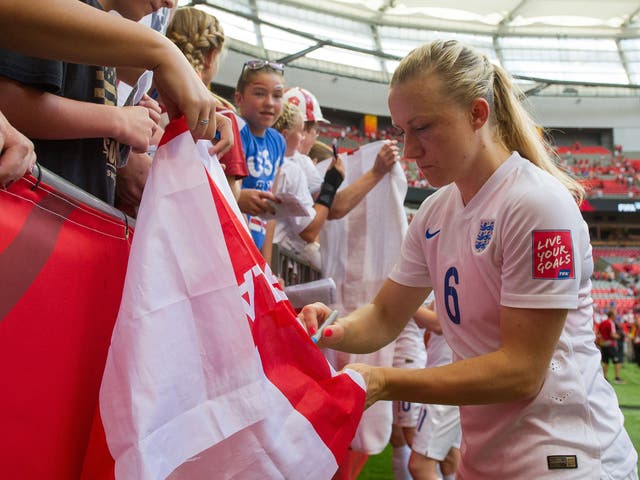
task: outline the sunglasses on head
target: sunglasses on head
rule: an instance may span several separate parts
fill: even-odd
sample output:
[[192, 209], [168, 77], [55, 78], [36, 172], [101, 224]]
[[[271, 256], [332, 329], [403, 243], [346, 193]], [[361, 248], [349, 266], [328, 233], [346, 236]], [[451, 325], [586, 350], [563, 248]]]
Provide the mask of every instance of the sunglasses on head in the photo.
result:
[[255, 59], [257, 60], [250, 60], [246, 62], [243, 67], [250, 70], [259, 70], [268, 67], [274, 70], [284, 73], [284, 64], [265, 60]]

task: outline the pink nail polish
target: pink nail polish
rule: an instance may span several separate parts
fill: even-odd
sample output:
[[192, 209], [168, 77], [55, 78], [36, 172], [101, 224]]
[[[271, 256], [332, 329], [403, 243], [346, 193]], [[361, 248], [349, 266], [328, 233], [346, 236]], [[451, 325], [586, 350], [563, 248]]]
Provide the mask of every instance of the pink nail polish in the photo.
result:
[[324, 336], [326, 337], [330, 337], [334, 334], [333, 333], [331, 329], [326, 329], [324, 332]]
[[310, 335], [311, 335], [315, 334], [317, 330], [316, 329], [315, 327], [311, 327], [309, 330]]

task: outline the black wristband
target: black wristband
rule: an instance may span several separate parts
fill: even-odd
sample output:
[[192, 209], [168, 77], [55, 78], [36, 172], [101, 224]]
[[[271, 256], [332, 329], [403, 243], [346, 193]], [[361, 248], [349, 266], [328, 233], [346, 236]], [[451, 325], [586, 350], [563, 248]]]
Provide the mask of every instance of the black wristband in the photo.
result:
[[334, 167], [326, 172], [320, 191], [315, 203], [325, 206], [330, 209], [338, 189], [343, 180], [342, 174]]

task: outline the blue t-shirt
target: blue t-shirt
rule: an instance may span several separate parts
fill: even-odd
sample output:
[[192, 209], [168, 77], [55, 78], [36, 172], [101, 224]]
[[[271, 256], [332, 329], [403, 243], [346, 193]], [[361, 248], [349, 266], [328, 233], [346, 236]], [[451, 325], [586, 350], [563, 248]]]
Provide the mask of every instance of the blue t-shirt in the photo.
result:
[[[286, 147], [284, 137], [276, 130], [270, 127], [266, 131], [264, 137], [257, 137], [251, 131], [248, 124], [245, 124], [240, 133], [247, 164], [249, 175], [243, 179], [242, 188], [247, 188], [267, 191], [271, 189], [277, 169], [282, 163]], [[266, 222], [258, 217], [248, 215], [249, 229], [258, 248], [262, 248], [265, 239], [266, 229]]]

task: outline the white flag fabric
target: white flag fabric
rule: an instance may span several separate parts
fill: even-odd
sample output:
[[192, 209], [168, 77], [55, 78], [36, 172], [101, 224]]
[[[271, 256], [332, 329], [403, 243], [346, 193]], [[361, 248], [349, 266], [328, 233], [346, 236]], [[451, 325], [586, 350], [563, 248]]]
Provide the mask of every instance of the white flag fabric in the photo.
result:
[[364, 407], [364, 383], [358, 373], [336, 374], [295, 318], [295, 312], [240, 221], [202, 166], [200, 153], [183, 119], [169, 123], [162, 143], [155, 156], [138, 215], [121, 304], [107, 360], [100, 393], [100, 415], [115, 468], [115, 479], [246, 479], [284, 478], [329, 479], [347, 451]]
[[[320, 237], [324, 276], [333, 278], [337, 288], [337, 300], [334, 308], [344, 315], [371, 301], [391, 271], [400, 253], [400, 249], [408, 224], [403, 202], [407, 192], [407, 180], [400, 166], [397, 162], [393, 168], [364, 198], [359, 204], [342, 219], [326, 222]], [[365, 411], [352, 445], [352, 449], [370, 454], [380, 453], [388, 443], [391, 431], [392, 417], [391, 402], [378, 402]], [[363, 146], [345, 157], [346, 178], [340, 188], [346, 187], [372, 168], [377, 154], [385, 142], [380, 140]], [[350, 363], [364, 363], [381, 366], [392, 366], [395, 345], [393, 342], [376, 352], [369, 354], [350, 354], [329, 350], [324, 351], [326, 357], [337, 370]]]

